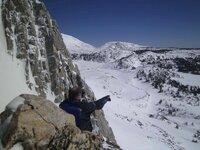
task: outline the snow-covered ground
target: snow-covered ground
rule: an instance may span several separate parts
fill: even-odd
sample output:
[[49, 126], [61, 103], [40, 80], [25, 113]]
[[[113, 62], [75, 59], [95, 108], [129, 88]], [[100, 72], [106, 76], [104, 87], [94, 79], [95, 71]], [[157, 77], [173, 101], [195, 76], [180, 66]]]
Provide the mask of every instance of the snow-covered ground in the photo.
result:
[[[79, 67], [81, 74], [85, 79], [88, 84], [93, 90], [97, 98], [100, 98], [107, 94], [111, 95], [112, 101], [106, 104], [104, 111], [107, 119], [114, 132], [117, 141], [120, 146], [125, 150], [153, 150], [157, 149], [168, 150], [199, 150], [200, 144], [191, 142], [195, 129], [199, 129], [200, 125], [199, 120], [196, 120], [185, 117], [186, 118], [172, 117], [167, 117], [163, 119], [159, 114], [157, 119], [148, 116], [151, 114], [157, 114], [157, 105], [160, 99], [168, 99], [170, 98], [162, 93], [158, 93], [158, 90], [153, 88], [150, 84], [146, 83], [135, 78], [135, 71], [127, 70], [119, 70], [110, 68], [107, 64], [103, 63], [92, 62], [80, 60], [75, 61]], [[186, 122], [194, 124], [192, 127], [184, 124]], [[181, 103], [170, 101], [174, 105], [180, 105]], [[194, 109], [198, 115], [198, 108], [194, 108]], [[193, 109], [192, 107], [188, 109]], [[179, 126], [177, 127], [177, 122]]]
[[171, 79], [173, 79], [180, 82], [181, 83], [185, 85], [198, 86], [200, 86], [200, 75], [197, 75], [185, 73], [178, 72], [177, 74], [180, 75], [178, 77], [174, 77]]

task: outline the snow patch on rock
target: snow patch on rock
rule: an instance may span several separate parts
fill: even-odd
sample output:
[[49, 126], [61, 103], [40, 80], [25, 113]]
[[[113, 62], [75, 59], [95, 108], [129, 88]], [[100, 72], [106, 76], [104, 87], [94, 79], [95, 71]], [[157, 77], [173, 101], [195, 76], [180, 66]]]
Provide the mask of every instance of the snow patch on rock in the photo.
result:
[[17, 97], [10, 102], [6, 107], [6, 109], [11, 110], [13, 112], [15, 112], [19, 106], [24, 104], [25, 99], [23, 97], [19, 96]]
[[18, 143], [14, 145], [10, 150], [24, 150], [23, 145], [22, 147], [21, 143]]

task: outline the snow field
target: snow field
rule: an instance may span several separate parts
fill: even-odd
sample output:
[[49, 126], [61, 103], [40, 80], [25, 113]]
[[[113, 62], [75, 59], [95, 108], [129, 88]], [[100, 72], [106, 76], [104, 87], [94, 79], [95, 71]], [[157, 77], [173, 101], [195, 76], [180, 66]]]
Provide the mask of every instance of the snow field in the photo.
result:
[[[79, 67], [81, 74], [85, 79], [88, 84], [93, 90], [97, 98], [97, 99], [102, 97], [105, 95], [111, 95], [112, 101], [107, 103], [104, 108], [105, 116], [113, 130], [115, 136], [118, 143], [123, 149], [128, 150], [153, 150], [157, 149], [170, 150], [168, 149], [177, 150], [198, 150], [200, 145], [200, 144], [192, 143], [191, 140], [193, 136], [194, 128], [198, 129], [199, 121], [196, 122], [194, 127], [186, 126], [185, 127], [184, 122], [189, 121], [195, 121], [188, 118], [172, 117], [168, 117], [168, 120], [162, 120], [148, 117], [151, 114], [157, 114], [157, 104], [160, 99], [169, 99], [169, 97], [163, 93], [158, 93], [158, 89], [153, 89], [151, 85], [135, 78], [135, 72], [128, 70], [122, 70], [112, 69], [108, 67], [108, 64], [91, 62], [80, 60], [75, 61]], [[179, 105], [179, 102], [171, 102], [175, 105]], [[179, 129], [176, 129], [177, 122], [180, 125]], [[199, 112], [198, 110], [195, 111]]]

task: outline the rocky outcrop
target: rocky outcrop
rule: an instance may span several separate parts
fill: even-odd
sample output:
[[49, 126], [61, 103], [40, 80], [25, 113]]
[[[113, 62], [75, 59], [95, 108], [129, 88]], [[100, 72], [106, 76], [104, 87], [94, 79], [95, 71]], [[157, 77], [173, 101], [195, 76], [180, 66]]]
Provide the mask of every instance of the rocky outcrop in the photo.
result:
[[[7, 42], [8, 53], [14, 57], [16, 57], [25, 61], [26, 67], [25, 67], [27, 83], [29, 87], [38, 92], [41, 96], [45, 97], [47, 88], [49, 82], [51, 85], [51, 89], [54, 93], [56, 97], [56, 101], [61, 101], [64, 97], [63, 91], [67, 92], [70, 87], [77, 85], [76, 77], [78, 72], [77, 67], [72, 63], [69, 52], [67, 50], [63, 41], [57, 25], [55, 21], [56, 20], [52, 20], [44, 4], [35, 0], [3, 0], [2, 12], [2, 16], [5, 29], [5, 33]], [[35, 85], [31, 81], [30, 73], [34, 77]]]
[[[15, 145], [16, 143], [20, 143], [24, 149], [47, 149], [51, 150], [58, 149], [62, 150], [72, 149], [76, 150], [82, 149], [95, 150], [106, 149], [105, 145], [107, 145], [107, 148], [114, 149], [118, 149], [118, 147], [105, 142], [102, 137], [90, 132], [82, 131], [75, 126], [75, 120], [73, 116], [65, 112], [57, 107], [54, 103], [39, 96], [29, 95], [21, 95], [16, 98], [9, 104], [4, 112], [0, 116], [0, 121], [1, 134], [2, 142], [4, 149], [9, 149]], [[7, 123], [6, 127], [2, 128], [2, 126], [6, 121]]]
[[[61, 102], [64, 98], [65, 92], [67, 95], [69, 87], [79, 86], [83, 87], [86, 93], [86, 97], [93, 100], [96, 99], [92, 91], [82, 79], [79, 71], [77, 66], [73, 64], [71, 57], [63, 42], [63, 40], [58, 28], [56, 21], [51, 18], [47, 9], [43, 3], [37, 0], [2, 0], [2, 15], [6, 38], [7, 42], [8, 54], [19, 59], [25, 63], [26, 81], [29, 88], [37, 92], [41, 96], [45, 98], [49, 89], [55, 96], [55, 102]], [[103, 111], [100, 111], [95, 114], [94, 125], [98, 127], [99, 130], [97, 132], [101, 134], [110, 140], [115, 141], [113, 133], [104, 117]]]

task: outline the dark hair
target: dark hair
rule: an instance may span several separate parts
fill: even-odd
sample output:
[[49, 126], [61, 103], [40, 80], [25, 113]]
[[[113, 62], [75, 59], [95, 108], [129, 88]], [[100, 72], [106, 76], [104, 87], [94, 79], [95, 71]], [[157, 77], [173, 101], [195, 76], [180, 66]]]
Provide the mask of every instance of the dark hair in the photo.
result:
[[73, 87], [75, 88], [71, 88], [69, 89], [68, 98], [71, 99], [75, 98], [82, 95], [82, 89], [79, 87]]

